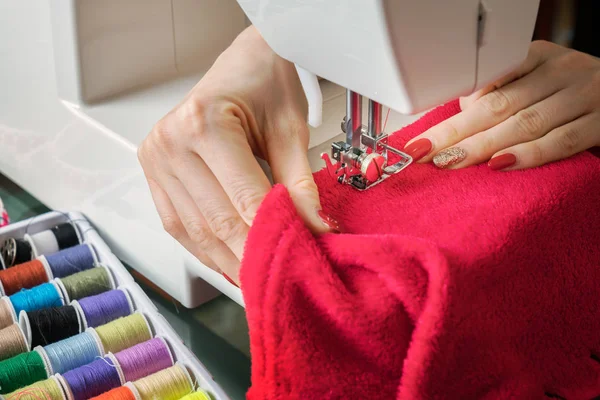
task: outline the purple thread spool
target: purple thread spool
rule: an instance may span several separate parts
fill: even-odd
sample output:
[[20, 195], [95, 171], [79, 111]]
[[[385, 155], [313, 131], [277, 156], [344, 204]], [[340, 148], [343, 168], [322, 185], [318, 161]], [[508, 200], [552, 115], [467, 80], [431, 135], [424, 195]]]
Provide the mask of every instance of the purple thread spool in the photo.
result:
[[122, 385], [118, 370], [113, 360], [109, 357], [104, 357], [81, 367], [72, 370], [67, 372], [62, 375], [71, 393], [74, 400], [86, 400], [101, 394]]
[[53, 274], [54, 278], [63, 278], [85, 270], [93, 268], [96, 262], [91, 246], [87, 244], [83, 244], [65, 249], [53, 254], [49, 254], [44, 256]]
[[130, 315], [132, 311], [129, 300], [124, 291], [117, 289], [78, 300], [78, 303], [82, 310], [88, 327], [98, 327], [114, 320], [118, 318]]
[[150, 375], [154, 373], [173, 366], [174, 362], [169, 347], [163, 338], [157, 337], [129, 348], [115, 354], [114, 355], [120, 366], [126, 381], [131, 382]]

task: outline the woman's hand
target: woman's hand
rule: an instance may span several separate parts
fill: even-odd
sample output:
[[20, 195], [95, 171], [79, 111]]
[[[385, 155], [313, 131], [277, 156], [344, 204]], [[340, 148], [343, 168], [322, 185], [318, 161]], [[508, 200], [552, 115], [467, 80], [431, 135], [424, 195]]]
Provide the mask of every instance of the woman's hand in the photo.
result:
[[600, 146], [600, 59], [550, 43], [541, 41], [532, 43], [527, 59], [518, 70], [491, 86], [461, 100], [462, 112], [425, 132], [409, 142], [405, 149], [421, 162], [433, 161], [438, 167], [456, 169], [488, 161], [489, 167], [496, 170], [525, 169], [566, 158], [595, 146]]
[[318, 194], [307, 159], [309, 132], [306, 122], [307, 103], [294, 66], [276, 55], [254, 28], [247, 28], [218, 59], [208, 73], [192, 90], [185, 99], [158, 123], [139, 148], [138, 156], [149, 184], [156, 207], [166, 230], [186, 248], [206, 265], [238, 281], [238, 272], [247, 234], [261, 202], [272, 186], [254, 156], [260, 157], [269, 163], [275, 181], [284, 184], [288, 189], [301, 216], [314, 232], [324, 232], [336, 229], [336, 223], [322, 214]]

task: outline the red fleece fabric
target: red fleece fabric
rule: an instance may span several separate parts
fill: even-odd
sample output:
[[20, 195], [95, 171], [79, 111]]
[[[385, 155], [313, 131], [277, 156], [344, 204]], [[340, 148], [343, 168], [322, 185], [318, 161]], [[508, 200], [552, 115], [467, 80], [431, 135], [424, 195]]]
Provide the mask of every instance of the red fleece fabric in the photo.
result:
[[[600, 159], [587, 152], [569, 159], [531, 170], [497, 173], [482, 165], [454, 171], [439, 170], [431, 165], [416, 164], [365, 193], [337, 183], [324, 170], [315, 174], [324, 210], [341, 223], [343, 233], [313, 236], [301, 221], [285, 188], [277, 185], [264, 201], [249, 234], [241, 275], [250, 333], [252, 361], [252, 386], [246, 397], [251, 400], [288, 399], [546, 399], [550, 398], [587, 399], [600, 395]], [[391, 145], [401, 148], [412, 137], [460, 111], [456, 101], [437, 109], [390, 137]]]

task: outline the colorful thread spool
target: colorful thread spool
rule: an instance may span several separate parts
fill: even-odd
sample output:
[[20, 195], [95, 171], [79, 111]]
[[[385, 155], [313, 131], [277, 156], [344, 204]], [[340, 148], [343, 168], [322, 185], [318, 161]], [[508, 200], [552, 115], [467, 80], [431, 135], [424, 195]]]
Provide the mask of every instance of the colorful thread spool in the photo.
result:
[[46, 346], [42, 348], [35, 348], [42, 356], [47, 363], [51, 372], [61, 374], [90, 363], [103, 355], [99, 344], [96, 338], [92, 333], [88, 331]]
[[34, 258], [32, 245], [27, 239], [11, 238], [7, 238], [0, 246], [0, 251], [6, 268], [9, 268], [15, 265], [30, 261]]
[[78, 245], [80, 242], [80, 237], [73, 223], [67, 222], [66, 223], [62, 223], [50, 229], [32, 234], [26, 234], [25, 237], [32, 245], [34, 257], [38, 257], [42, 255], [51, 254]]
[[75, 246], [81, 243], [81, 239], [79, 234], [74, 224], [70, 222], [64, 222], [66, 223], [59, 224], [52, 228], [51, 230], [54, 235], [55, 236], [59, 246], [60, 251], [61, 250]]
[[52, 278], [48, 273], [47, 269], [41, 261], [36, 259], [13, 267], [6, 270], [0, 271], [0, 286], [4, 295], [11, 295], [23, 289], [33, 288], [34, 287], [47, 282]]
[[97, 295], [84, 298], [78, 301], [76, 300], [72, 302], [73, 306], [78, 309], [83, 318], [84, 328], [100, 326], [122, 317], [130, 315], [133, 311], [133, 305], [125, 289], [115, 289]]
[[141, 313], [134, 313], [133, 315], [118, 319], [109, 323], [90, 330], [97, 335], [103, 347], [105, 353], [116, 353], [140, 343], [150, 340], [153, 336], [147, 320]]
[[21, 311], [26, 311], [28, 312], [52, 307], [56, 307], [64, 305], [63, 298], [56, 285], [54, 280], [50, 282], [45, 283], [30, 289], [26, 289], [9, 296], [10, 301], [14, 309], [16, 315], [19, 315]]
[[13, 392], [4, 396], [5, 400], [66, 400], [62, 389], [56, 377], [50, 377], [49, 379], [43, 380]]
[[82, 244], [62, 250], [56, 253], [40, 257], [44, 261], [46, 262], [54, 278], [62, 278], [93, 268], [97, 262], [95, 254], [91, 245], [87, 244]]
[[0, 330], [0, 361], [8, 359], [22, 353], [30, 351], [25, 335], [18, 324], [14, 324]]
[[16, 322], [16, 315], [14, 309], [10, 300], [8, 297], [0, 297], [0, 329], [8, 327]]
[[203, 391], [199, 390], [195, 391], [197, 392], [192, 393], [181, 398], [180, 400], [212, 400], [212, 399], [209, 394]]
[[186, 368], [179, 363], [174, 366], [158, 372], [149, 376], [133, 382], [133, 385], [137, 391], [141, 400], [153, 400], [157, 399], [168, 400], [178, 400], [192, 392], [193, 388], [192, 380]]
[[23, 353], [3, 361], [0, 361], [0, 394], [9, 393], [32, 384], [39, 381], [47, 379], [49, 375], [44, 362], [40, 354], [36, 350], [31, 352]]
[[67, 397], [72, 400], [86, 400], [99, 395], [120, 386], [125, 382], [122, 382], [115, 362], [113, 358], [108, 356], [97, 360], [86, 365], [67, 372], [62, 375], [62, 379], [65, 384], [64, 386], [67, 393]]
[[158, 337], [142, 343], [141, 343], [119, 352], [114, 355], [123, 374], [125, 381], [134, 381], [150, 375], [159, 371], [173, 366], [174, 362], [171, 352], [166, 342], [163, 338]]
[[138, 399], [129, 386], [121, 386], [91, 399], [89, 400], [138, 400]]
[[98, 267], [83, 271], [61, 279], [57, 279], [57, 283], [63, 291], [67, 302], [69, 302], [102, 293], [114, 289], [114, 281], [107, 268], [103, 266]]
[[21, 328], [26, 335], [29, 343], [32, 348], [39, 346], [43, 346], [48, 345], [78, 334], [83, 331], [83, 325], [76, 309], [71, 305], [54, 307], [28, 312], [20, 312], [19, 321]]

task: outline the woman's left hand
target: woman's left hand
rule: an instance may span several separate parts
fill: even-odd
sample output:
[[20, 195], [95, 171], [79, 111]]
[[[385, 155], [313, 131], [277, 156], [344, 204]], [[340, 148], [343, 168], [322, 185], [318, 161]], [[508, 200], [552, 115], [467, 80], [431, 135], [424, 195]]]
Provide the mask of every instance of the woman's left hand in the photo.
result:
[[405, 151], [421, 162], [433, 161], [440, 168], [456, 169], [485, 162], [494, 170], [509, 170], [530, 168], [566, 158], [595, 146], [600, 146], [600, 60], [591, 56], [547, 42], [532, 42], [527, 59], [518, 70], [487, 88], [461, 99], [461, 112], [413, 139], [405, 146]]

